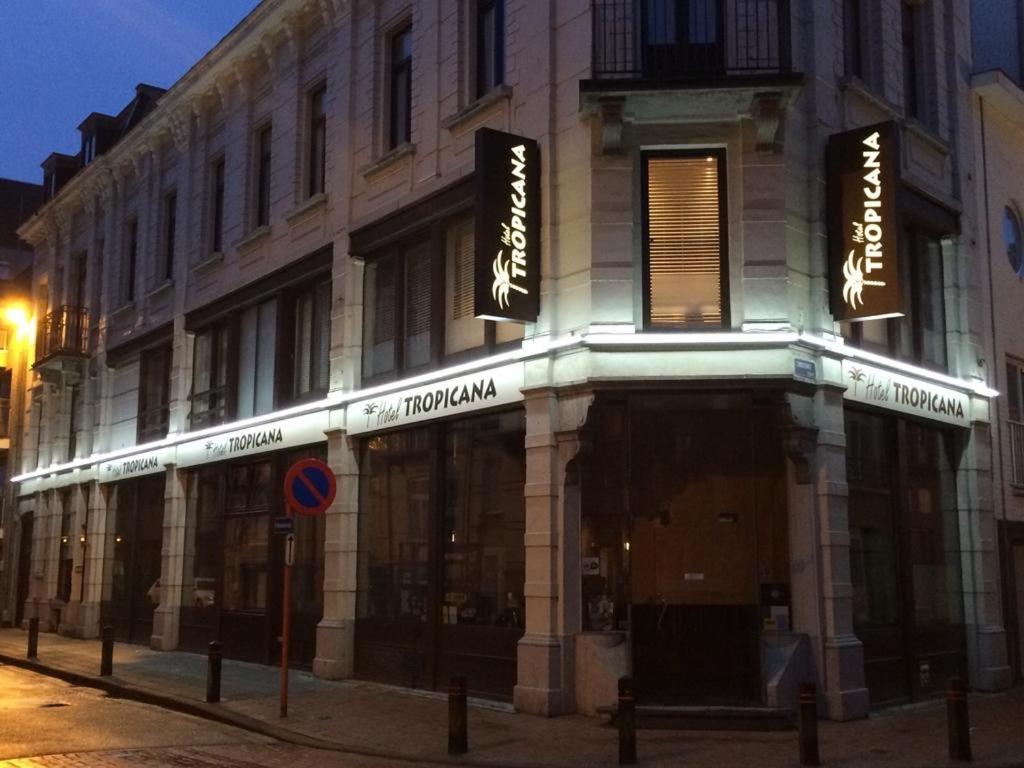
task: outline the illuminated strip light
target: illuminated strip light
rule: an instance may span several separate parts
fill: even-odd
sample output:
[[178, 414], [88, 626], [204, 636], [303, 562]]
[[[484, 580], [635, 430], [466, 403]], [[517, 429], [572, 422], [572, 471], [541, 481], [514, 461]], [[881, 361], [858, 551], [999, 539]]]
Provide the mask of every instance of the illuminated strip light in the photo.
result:
[[50, 477], [153, 451], [174, 448], [183, 444], [240, 430], [257, 427], [310, 413], [333, 408], [355, 401], [446, 379], [462, 374], [498, 366], [502, 364], [544, 356], [552, 351], [580, 344], [581, 337], [567, 336], [554, 340], [544, 340], [528, 344], [522, 348], [388, 383], [342, 394], [335, 394], [320, 400], [261, 415], [198, 430], [171, 435], [159, 441], [125, 448], [21, 474], [10, 478], [11, 482], [19, 483], [36, 479]]
[[610, 333], [588, 334], [583, 338], [584, 345], [593, 347], [610, 346], [631, 346], [635, 347], [656, 346], [673, 346], [679, 348], [694, 346], [735, 346], [782, 345], [796, 343], [801, 339], [800, 333], [792, 332], [767, 331], [763, 332], [699, 332], [682, 334], [678, 333], [636, 333], [630, 334]]

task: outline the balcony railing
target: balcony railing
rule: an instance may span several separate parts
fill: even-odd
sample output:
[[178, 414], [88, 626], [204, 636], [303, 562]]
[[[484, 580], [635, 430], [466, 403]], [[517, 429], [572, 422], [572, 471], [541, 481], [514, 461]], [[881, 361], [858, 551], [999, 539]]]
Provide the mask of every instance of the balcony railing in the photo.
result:
[[1013, 421], [1008, 421], [1010, 442], [1011, 476], [1011, 484], [1020, 487], [1024, 487], [1024, 423]]
[[791, 72], [789, 0], [593, 0], [593, 77], [598, 80], [623, 79], [662, 81], [703, 81], [743, 76], [783, 74]]
[[44, 315], [40, 323], [37, 345], [36, 363], [61, 355], [70, 355], [83, 356], [88, 354], [89, 329], [88, 324], [88, 310], [84, 307], [63, 305]]

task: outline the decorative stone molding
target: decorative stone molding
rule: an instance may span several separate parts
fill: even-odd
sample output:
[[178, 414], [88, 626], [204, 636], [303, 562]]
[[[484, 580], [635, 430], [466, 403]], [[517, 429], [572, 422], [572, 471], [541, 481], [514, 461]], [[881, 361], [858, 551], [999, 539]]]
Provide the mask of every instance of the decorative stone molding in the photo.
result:
[[784, 123], [782, 119], [785, 113], [786, 103], [786, 97], [780, 92], [767, 92], [755, 94], [751, 106], [750, 113], [755, 125], [756, 133], [756, 150], [760, 152], [781, 153], [783, 144], [783, 129]]
[[620, 97], [600, 99], [599, 103], [601, 126], [601, 142], [602, 154], [616, 154], [621, 152], [624, 123], [623, 110], [625, 99]]

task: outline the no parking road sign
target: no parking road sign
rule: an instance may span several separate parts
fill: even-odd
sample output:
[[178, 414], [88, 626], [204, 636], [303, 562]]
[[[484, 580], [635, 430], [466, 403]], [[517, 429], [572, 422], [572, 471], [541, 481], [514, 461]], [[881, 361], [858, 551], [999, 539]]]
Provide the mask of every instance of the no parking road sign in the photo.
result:
[[327, 464], [317, 459], [304, 459], [293, 464], [286, 474], [284, 486], [284, 494], [289, 508], [296, 513], [309, 516], [316, 516], [322, 514], [334, 500], [336, 493], [336, 482], [333, 472]]

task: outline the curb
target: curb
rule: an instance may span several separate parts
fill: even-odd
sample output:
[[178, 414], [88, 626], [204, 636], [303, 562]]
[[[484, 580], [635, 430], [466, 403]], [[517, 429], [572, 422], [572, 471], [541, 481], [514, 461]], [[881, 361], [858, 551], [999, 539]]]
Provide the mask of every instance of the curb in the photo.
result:
[[112, 696], [170, 710], [234, 727], [298, 746], [359, 756], [384, 759], [420, 765], [472, 766], [476, 768], [550, 768], [536, 764], [484, 762], [470, 758], [454, 759], [443, 756], [419, 758], [404, 754], [330, 741], [307, 735], [252, 717], [226, 709], [222, 706], [153, 691], [146, 688], [127, 684], [114, 676], [107, 678], [67, 670], [0, 652], [0, 663], [65, 681], [73, 685], [101, 690]]

